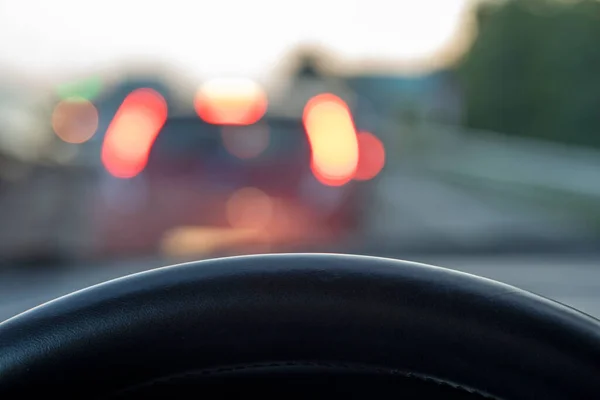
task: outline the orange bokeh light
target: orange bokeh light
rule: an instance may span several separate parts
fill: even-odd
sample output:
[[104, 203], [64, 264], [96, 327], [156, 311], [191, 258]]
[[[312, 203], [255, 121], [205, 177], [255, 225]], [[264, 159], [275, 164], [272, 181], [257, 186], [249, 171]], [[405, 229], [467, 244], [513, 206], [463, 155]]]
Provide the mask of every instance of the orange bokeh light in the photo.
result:
[[358, 165], [355, 174], [354, 179], [361, 181], [364, 181], [372, 179], [379, 174], [385, 164], [385, 149], [383, 144], [379, 138], [369, 132], [359, 132], [357, 136], [359, 147], [359, 156]]
[[207, 122], [212, 124], [233, 125], [249, 125], [255, 123], [261, 119], [266, 112], [268, 105], [267, 95], [260, 85], [250, 80], [242, 79], [216, 79], [208, 82], [200, 87], [194, 99], [194, 107], [200, 118]]
[[357, 137], [351, 113], [346, 103], [340, 98], [332, 94], [320, 94], [309, 100], [304, 110], [303, 120], [311, 148], [312, 157], [311, 162], [311, 167], [316, 178], [323, 184], [334, 186], [341, 186], [353, 178], [358, 164], [359, 152]]
[[271, 221], [273, 213], [273, 202], [269, 196], [259, 189], [251, 187], [247, 187], [236, 191], [229, 199], [226, 204], [226, 210], [227, 220], [233, 228], [253, 229], [260, 230], [265, 228]]
[[61, 101], [57, 104], [52, 114], [52, 126], [54, 131], [59, 138], [65, 142], [75, 144], [80, 144], [85, 142], [92, 138], [98, 127], [98, 113], [96, 108], [90, 101], [80, 98], [72, 98]]
[[101, 157], [105, 168], [114, 176], [120, 178], [131, 178], [136, 176], [145, 168], [151, 148], [167, 117], [167, 104], [163, 97], [157, 92], [151, 89], [138, 89], [128, 95], [117, 112], [106, 133], [104, 140]]

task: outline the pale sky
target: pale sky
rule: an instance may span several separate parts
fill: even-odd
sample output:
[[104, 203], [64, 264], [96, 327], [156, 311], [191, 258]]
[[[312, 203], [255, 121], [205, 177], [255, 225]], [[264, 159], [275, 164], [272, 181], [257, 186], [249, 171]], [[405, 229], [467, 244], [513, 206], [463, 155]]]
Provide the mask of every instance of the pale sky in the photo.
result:
[[240, 75], [256, 78], [272, 67], [297, 43], [318, 42], [348, 59], [375, 58], [398, 60], [423, 57], [436, 51], [450, 39], [469, 0], [177, 0], [0, 0], [0, 63], [39, 76], [103, 67], [112, 63], [141, 56], [147, 59], [165, 60], [196, 76]]

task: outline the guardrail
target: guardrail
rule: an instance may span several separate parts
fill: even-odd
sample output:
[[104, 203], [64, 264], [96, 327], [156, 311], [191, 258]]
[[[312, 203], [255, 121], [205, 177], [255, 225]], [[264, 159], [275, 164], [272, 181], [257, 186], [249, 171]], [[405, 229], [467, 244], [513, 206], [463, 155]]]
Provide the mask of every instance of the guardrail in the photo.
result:
[[0, 219], [3, 223], [0, 227], [0, 261], [12, 261], [13, 259], [66, 258], [76, 257], [80, 252], [84, 253], [93, 241], [88, 223], [90, 187], [94, 184], [94, 171], [79, 167], [57, 166], [39, 166], [32, 169], [28, 176], [0, 193]]
[[392, 145], [399, 149], [404, 156], [424, 167], [438, 172], [457, 174], [482, 180], [527, 188], [545, 189], [600, 199], [600, 151], [530, 139], [515, 137], [487, 131], [468, 130], [463, 128], [432, 124], [426, 124], [416, 127], [395, 126], [397, 137], [394, 139], [388, 134], [392, 141], [398, 141]]

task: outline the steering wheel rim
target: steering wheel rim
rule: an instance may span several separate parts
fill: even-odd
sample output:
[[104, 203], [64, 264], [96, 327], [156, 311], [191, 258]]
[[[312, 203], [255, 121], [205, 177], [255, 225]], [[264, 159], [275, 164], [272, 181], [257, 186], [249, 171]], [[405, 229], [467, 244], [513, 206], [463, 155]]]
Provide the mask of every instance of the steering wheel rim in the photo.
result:
[[548, 399], [579, 398], [600, 393], [600, 321], [561, 304], [502, 283], [443, 268], [385, 258], [327, 254], [278, 254], [221, 258], [171, 266], [131, 275], [78, 291], [18, 315], [0, 324], [0, 393], [33, 393], [81, 395], [93, 386], [95, 395], [102, 395], [156, 379], [193, 370], [206, 370], [231, 366], [303, 362], [366, 366], [450, 384], [483, 395], [508, 399], [543, 398]]

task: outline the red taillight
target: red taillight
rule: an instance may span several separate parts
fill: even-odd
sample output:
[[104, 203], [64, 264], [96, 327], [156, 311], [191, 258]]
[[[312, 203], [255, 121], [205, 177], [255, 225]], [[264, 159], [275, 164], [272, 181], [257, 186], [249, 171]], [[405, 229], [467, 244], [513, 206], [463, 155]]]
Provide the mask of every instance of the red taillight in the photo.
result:
[[207, 122], [212, 124], [229, 125], [250, 125], [255, 123], [261, 119], [266, 112], [268, 103], [266, 94], [262, 88], [253, 81], [242, 79], [236, 79], [228, 80], [221, 79], [208, 82], [199, 89], [194, 100], [194, 106], [196, 111], [200, 118]]
[[316, 177], [321, 183], [332, 186], [339, 186], [348, 182], [353, 178], [358, 162], [358, 144], [353, 120], [348, 106], [343, 100], [332, 94], [324, 94], [313, 97], [304, 108], [303, 120], [311, 149], [311, 167]]
[[385, 149], [381, 140], [371, 133], [367, 132], [358, 132], [359, 154], [359, 160], [354, 179], [361, 181], [369, 180], [377, 176], [384, 166], [385, 162]]
[[101, 158], [106, 169], [114, 176], [120, 178], [131, 178], [137, 175], [145, 168], [151, 148], [167, 117], [167, 106], [163, 96], [151, 89], [138, 89], [127, 96], [117, 112], [106, 133], [102, 149]]

